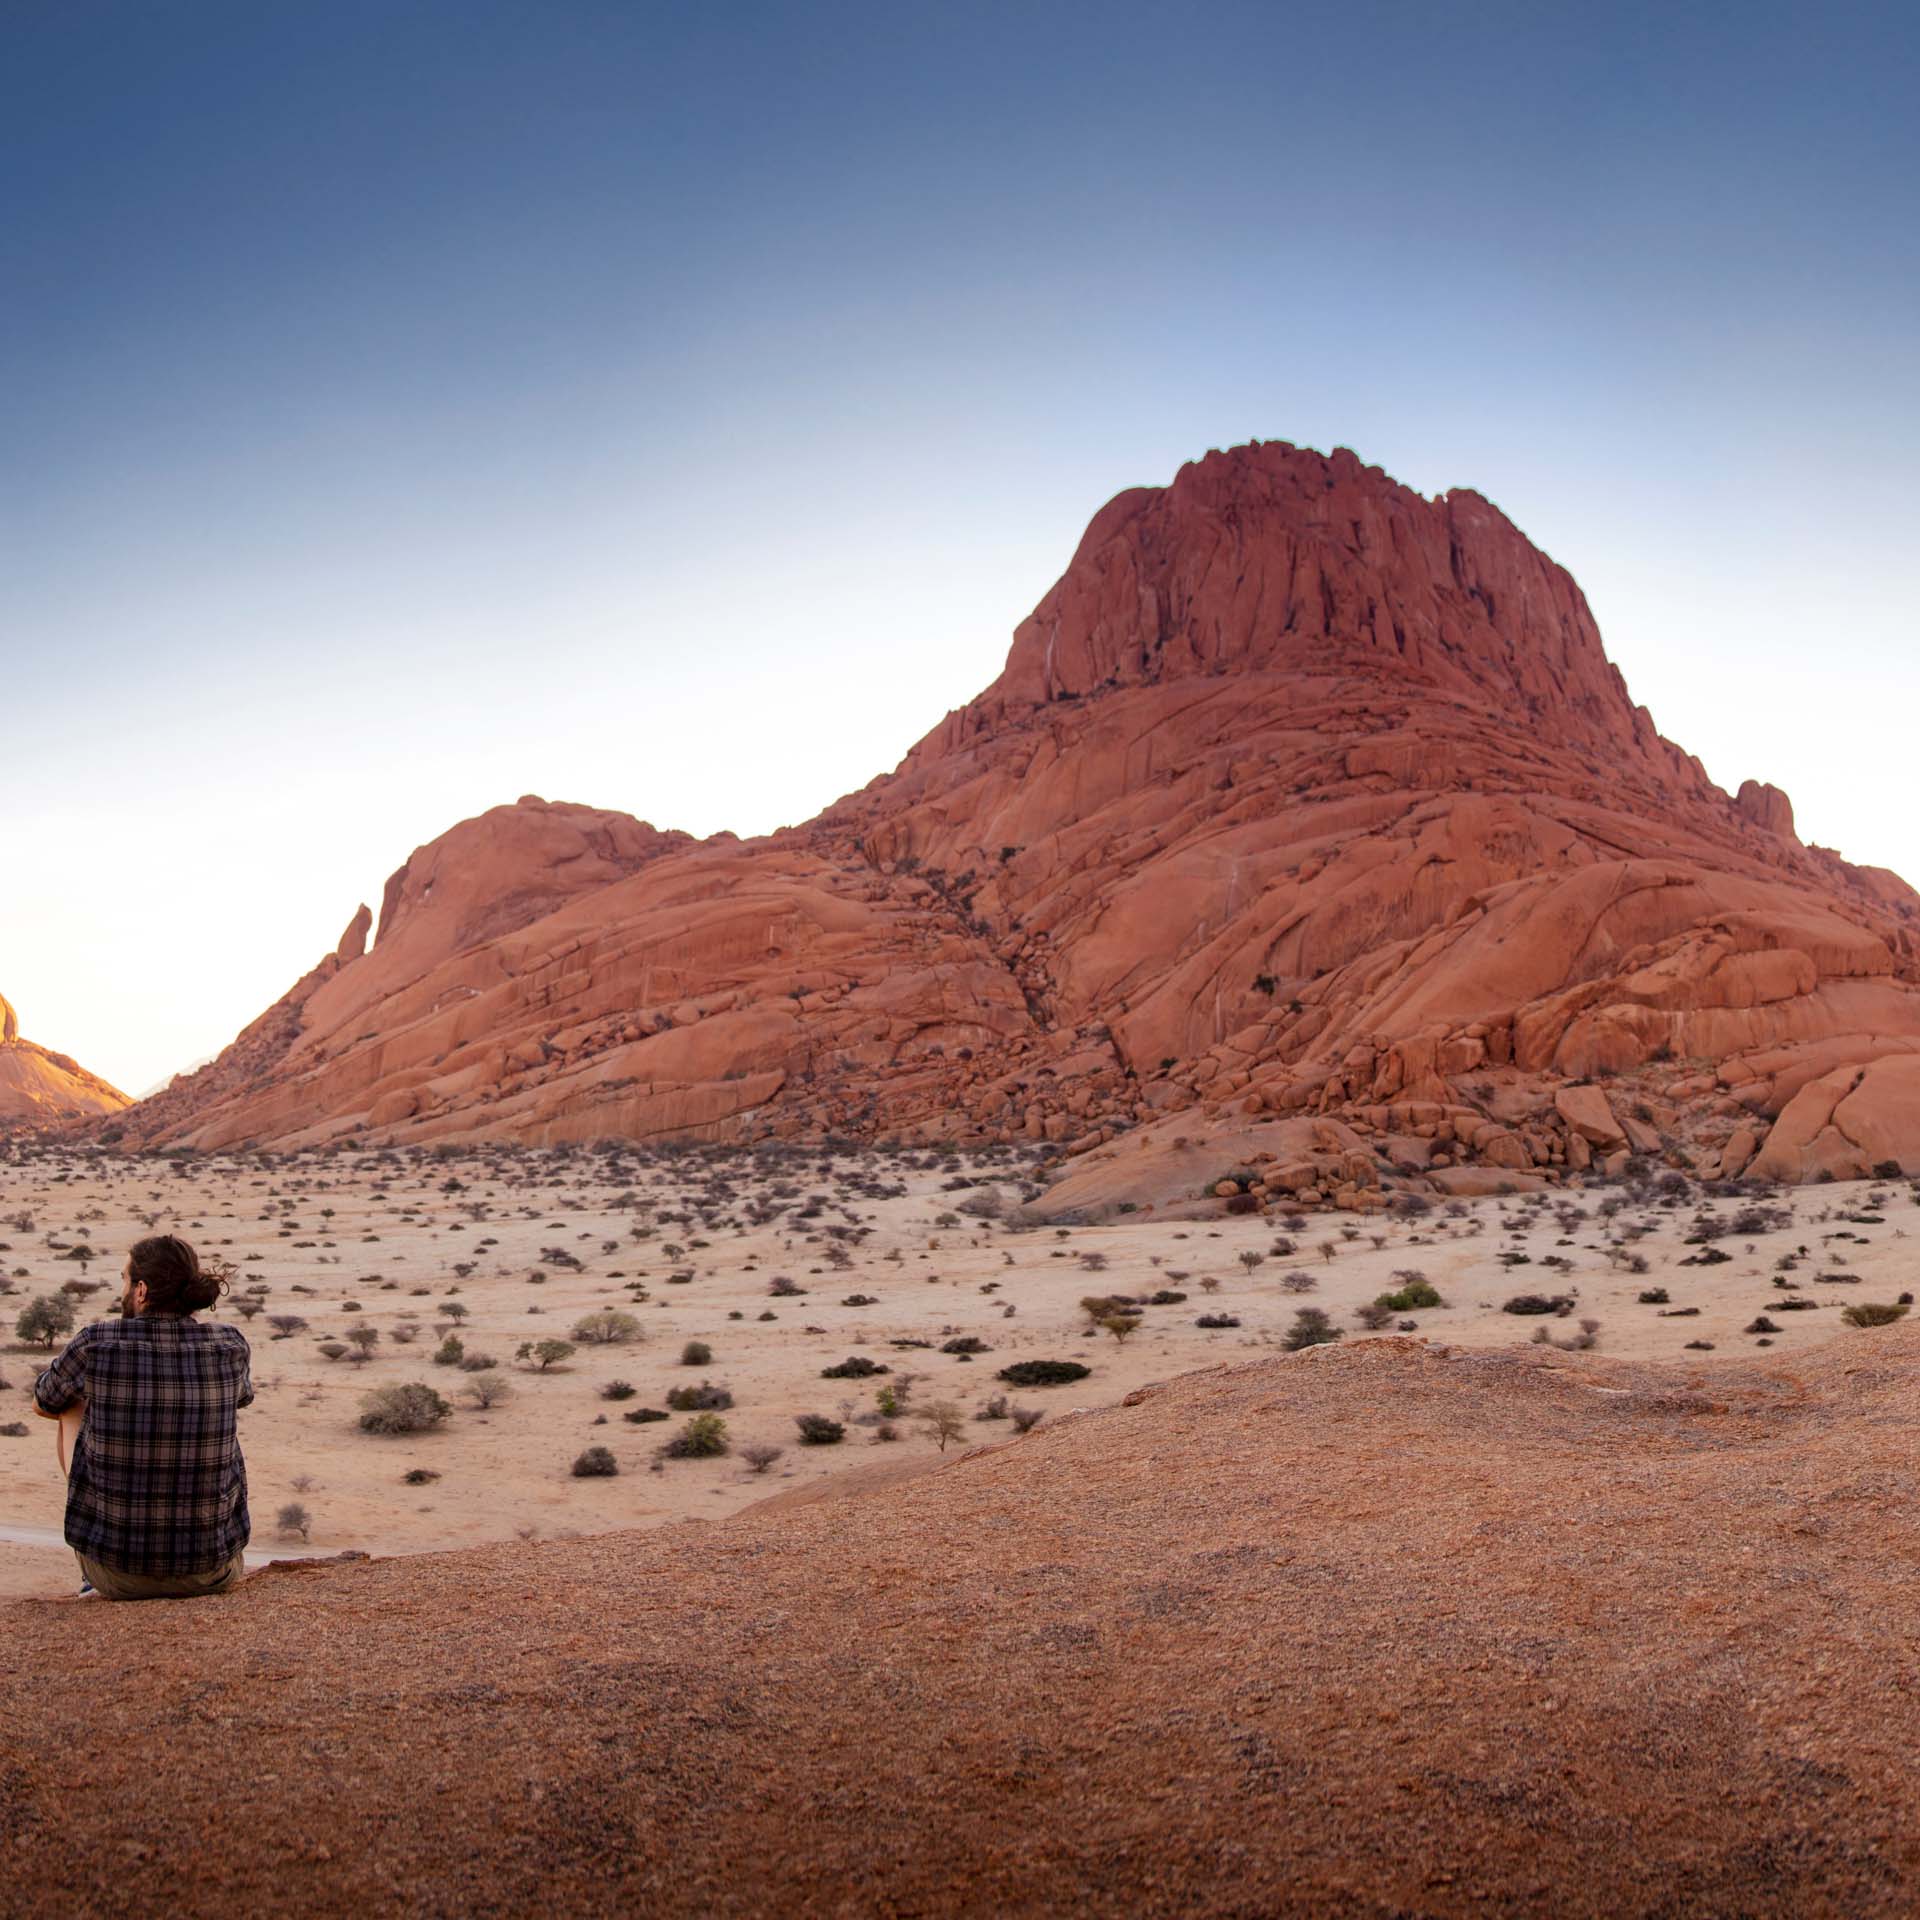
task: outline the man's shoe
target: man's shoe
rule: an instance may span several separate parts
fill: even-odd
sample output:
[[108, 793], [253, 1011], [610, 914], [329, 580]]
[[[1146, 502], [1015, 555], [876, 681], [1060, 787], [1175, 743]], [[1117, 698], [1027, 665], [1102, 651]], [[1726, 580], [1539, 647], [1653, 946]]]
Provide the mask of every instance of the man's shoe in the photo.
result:
[[84, 1576], [76, 1598], [83, 1599], [98, 1597], [97, 1591], [89, 1579]]

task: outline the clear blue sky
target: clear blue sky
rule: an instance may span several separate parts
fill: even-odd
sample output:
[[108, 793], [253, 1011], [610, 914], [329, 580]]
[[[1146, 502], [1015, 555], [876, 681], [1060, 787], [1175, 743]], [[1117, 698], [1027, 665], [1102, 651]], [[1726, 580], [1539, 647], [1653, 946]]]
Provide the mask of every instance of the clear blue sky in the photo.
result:
[[179, 6], [14, 0], [0, 16], [0, 836], [0, 981], [28, 1032], [137, 1091], [224, 1042], [319, 955], [412, 847], [483, 806], [533, 790], [696, 830], [769, 830], [862, 783], [984, 683], [1102, 500], [1252, 436], [1349, 446], [1417, 488], [1479, 487], [1580, 578], [1638, 698], [1727, 785], [1752, 773], [1789, 787], [1808, 835], [1920, 877], [1920, 824], [1908, 792], [1920, 683], [1913, 619], [1920, 320], [1920, 30], [1913, 7], [1354, 4], [645, 6], [601, 0], [187, 0]]

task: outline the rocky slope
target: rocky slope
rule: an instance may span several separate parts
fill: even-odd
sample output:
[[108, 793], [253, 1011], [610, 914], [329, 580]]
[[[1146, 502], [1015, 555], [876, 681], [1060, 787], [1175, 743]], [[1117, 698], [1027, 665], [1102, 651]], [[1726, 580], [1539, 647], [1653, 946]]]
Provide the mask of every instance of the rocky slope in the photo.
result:
[[0, 1912], [69, 1914], [624, 1913], [1258, 1915], [1909, 1916], [1920, 1902], [1920, 1834], [1908, 1811], [1917, 1659], [1912, 1624], [1920, 1330], [1898, 1325], [1787, 1360], [1690, 1369], [1529, 1350], [1477, 1355], [1376, 1340], [1194, 1375], [860, 1498], [660, 1531], [258, 1575], [232, 1595], [168, 1611], [51, 1600], [0, 1607]]
[[528, 800], [459, 826], [396, 874], [370, 951], [364, 908], [341, 946], [213, 1065], [127, 1116], [136, 1138], [214, 1144], [330, 1139], [850, 1132], [1029, 1136], [1085, 1155], [1078, 1205], [1190, 1195], [1192, 1177], [1237, 1164], [1257, 1199], [1376, 1204], [1384, 1181], [1458, 1189], [1557, 1176], [1640, 1149], [1713, 1171], [1802, 1179], [1920, 1155], [1920, 898], [1900, 879], [1799, 842], [1786, 795], [1755, 780], [1727, 795], [1632, 702], [1574, 581], [1475, 493], [1424, 499], [1352, 457], [1256, 443], [1190, 464], [1169, 487], [1125, 492], [1097, 514], [1063, 578], [1016, 633], [1004, 674], [883, 777], [798, 830], [692, 844], [613, 815]]
[[118, 1112], [129, 1104], [127, 1096], [65, 1055], [21, 1038], [15, 1008], [0, 995], [0, 1133], [15, 1129], [48, 1127]]

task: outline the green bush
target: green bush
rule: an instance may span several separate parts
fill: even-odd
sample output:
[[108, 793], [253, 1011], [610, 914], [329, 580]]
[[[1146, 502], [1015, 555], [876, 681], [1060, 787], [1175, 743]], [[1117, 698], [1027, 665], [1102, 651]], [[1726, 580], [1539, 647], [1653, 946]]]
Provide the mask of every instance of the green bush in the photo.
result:
[[571, 1472], [574, 1477], [607, 1477], [617, 1475], [619, 1470], [617, 1461], [609, 1449], [603, 1446], [593, 1446], [584, 1450], [573, 1462]]
[[1403, 1284], [1396, 1290], [1377, 1295], [1377, 1303], [1396, 1313], [1403, 1313], [1419, 1309], [1441, 1308], [1445, 1304], [1441, 1295], [1424, 1277], [1416, 1274], [1394, 1277], [1403, 1279]]
[[713, 1356], [711, 1348], [707, 1343], [695, 1340], [687, 1342], [683, 1347], [680, 1357], [680, 1364], [689, 1367], [704, 1367], [712, 1364]]
[[997, 1378], [1015, 1387], [1034, 1387], [1067, 1384], [1089, 1377], [1091, 1369], [1078, 1362], [1055, 1360], [1028, 1360], [1014, 1363], [999, 1371]]
[[686, 1422], [680, 1432], [662, 1446], [661, 1453], [668, 1458], [704, 1458], [721, 1456], [729, 1451], [727, 1424], [717, 1413], [703, 1412], [695, 1415]]

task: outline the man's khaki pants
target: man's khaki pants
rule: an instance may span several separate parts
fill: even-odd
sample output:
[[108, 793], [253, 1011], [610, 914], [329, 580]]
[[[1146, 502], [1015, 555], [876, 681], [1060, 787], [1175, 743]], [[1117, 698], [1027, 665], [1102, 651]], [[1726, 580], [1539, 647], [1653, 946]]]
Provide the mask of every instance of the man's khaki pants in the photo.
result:
[[122, 1572], [75, 1553], [83, 1573], [103, 1600], [130, 1601], [178, 1597], [198, 1597], [227, 1591], [240, 1581], [244, 1573], [244, 1555], [238, 1553], [227, 1565], [199, 1574], [152, 1576]]

